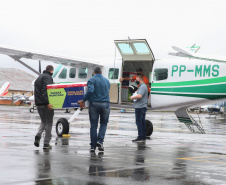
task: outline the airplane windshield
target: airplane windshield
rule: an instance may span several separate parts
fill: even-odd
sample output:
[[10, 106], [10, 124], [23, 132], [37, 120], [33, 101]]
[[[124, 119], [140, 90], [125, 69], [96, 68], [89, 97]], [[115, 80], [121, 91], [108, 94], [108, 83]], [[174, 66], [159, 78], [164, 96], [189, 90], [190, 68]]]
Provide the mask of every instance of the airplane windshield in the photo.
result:
[[62, 67], [62, 66], [63, 65], [59, 64], [56, 69], [55, 69], [52, 77], [55, 78], [58, 73]]

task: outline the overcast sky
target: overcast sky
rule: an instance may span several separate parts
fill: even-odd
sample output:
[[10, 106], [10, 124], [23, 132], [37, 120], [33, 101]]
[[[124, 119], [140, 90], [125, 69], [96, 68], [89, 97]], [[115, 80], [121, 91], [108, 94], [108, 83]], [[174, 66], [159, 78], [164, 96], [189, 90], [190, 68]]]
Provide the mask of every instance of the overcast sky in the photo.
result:
[[[21, 49], [77, 58], [95, 60], [107, 58], [114, 58], [115, 47], [114, 40], [125, 39], [129, 37], [132, 39], [147, 39], [148, 42], [156, 58], [167, 58], [172, 45], [183, 46], [190, 46], [196, 44], [201, 46], [200, 52], [206, 53], [226, 55], [226, 0], [121, 0], [29, 0], [0, 0], [0, 45], [4, 45]], [[14, 67], [24, 69], [24, 67], [5, 56], [0, 55], [1, 67]], [[38, 62], [34, 61], [27, 62], [38, 70]], [[106, 59], [106, 62], [113, 62], [113, 59]]]

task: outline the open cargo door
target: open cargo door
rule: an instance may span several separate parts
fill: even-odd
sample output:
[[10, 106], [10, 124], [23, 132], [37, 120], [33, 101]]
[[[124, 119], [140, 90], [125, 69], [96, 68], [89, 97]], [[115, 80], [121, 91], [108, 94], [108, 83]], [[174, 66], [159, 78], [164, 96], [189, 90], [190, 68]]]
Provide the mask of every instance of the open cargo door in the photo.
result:
[[[123, 63], [122, 77], [130, 77], [134, 76], [137, 68], [141, 68], [143, 69], [143, 73], [149, 80], [150, 83], [151, 79], [151, 75], [153, 64], [155, 60], [154, 56], [150, 47], [146, 39], [138, 39], [134, 40], [115, 40], [114, 42], [118, 50], [122, 57]], [[130, 81], [123, 81], [123, 82], [121, 86], [121, 97], [119, 101], [126, 102], [130, 102], [129, 98], [128, 97], [130, 96], [130, 92], [128, 91], [128, 87], [131, 85], [135, 85], [135, 84], [134, 80]]]
[[133, 60], [134, 62], [141, 61], [139, 62], [145, 61], [150, 62], [154, 62], [155, 59], [151, 49], [146, 40], [147, 39], [142, 39], [138, 40], [115, 40], [114, 42], [123, 59], [124, 62], [128, 61], [132, 62]]

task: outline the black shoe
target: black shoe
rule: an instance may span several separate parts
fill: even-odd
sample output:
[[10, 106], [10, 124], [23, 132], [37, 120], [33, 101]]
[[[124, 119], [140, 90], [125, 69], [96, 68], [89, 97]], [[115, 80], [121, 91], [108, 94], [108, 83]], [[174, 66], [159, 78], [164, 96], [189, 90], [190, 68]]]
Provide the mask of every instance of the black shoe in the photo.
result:
[[96, 146], [97, 146], [99, 151], [102, 152], [104, 152], [104, 149], [103, 144], [102, 144], [98, 142], [97, 142]]
[[44, 144], [43, 149], [52, 149], [52, 146], [49, 144]]
[[35, 136], [35, 140], [34, 145], [37, 147], [39, 147], [40, 139], [38, 136]]
[[95, 149], [94, 148], [90, 148], [90, 152], [95, 152]]
[[133, 142], [144, 142], [144, 140], [137, 138], [133, 140], [131, 141]]

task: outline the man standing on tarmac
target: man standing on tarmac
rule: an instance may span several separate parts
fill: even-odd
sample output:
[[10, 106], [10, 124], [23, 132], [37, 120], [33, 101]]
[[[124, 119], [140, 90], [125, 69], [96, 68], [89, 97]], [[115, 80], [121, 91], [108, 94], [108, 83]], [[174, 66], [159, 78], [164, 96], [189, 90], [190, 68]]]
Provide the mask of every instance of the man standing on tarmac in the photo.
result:
[[35, 103], [37, 107], [38, 112], [41, 119], [41, 124], [35, 138], [34, 146], [39, 147], [41, 136], [44, 130], [45, 130], [45, 134], [44, 143], [43, 149], [51, 149], [51, 147], [49, 143], [51, 139], [52, 133], [51, 135], [53, 120], [54, 113], [53, 106], [49, 104], [47, 92], [47, 85], [52, 84], [53, 84], [53, 79], [52, 77], [54, 69], [52, 65], [48, 65], [41, 75], [36, 79], [34, 86], [34, 93]]
[[146, 85], [143, 80], [143, 75], [137, 75], [135, 80], [139, 82], [139, 87], [137, 91], [137, 95], [131, 96], [130, 99], [134, 101], [133, 105], [135, 109], [136, 125], [137, 125], [138, 133], [138, 137], [134, 140], [131, 141], [136, 142], [145, 142], [146, 140], [146, 128], [145, 119], [147, 108], [148, 94], [148, 90]]
[[[105, 133], [107, 128], [107, 124], [109, 119], [110, 109], [110, 103], [109, 95], [110, 83], [108, 79], [102, 76], [102, 72], [101, 67], [97, 66], [96, 66], [93, 71], [94, 75], [93, 77], [89, 79], [87, 83], [88, 89], [88, 90], [83, 99], [83, 100], [77, 102], [80, 104], [80, 108], [83, 108], [86, 101], [88, 100], [89, 102], [89, 108], [90, 130], [90, 137], [91, 141], [90, 146], [91, 144], [90, 152], [95, 152], [96, 146], [100, 152], [104, 152], [103, 142], [104, 142]], [[100, 126], [98, 134], [97, 135], [97, 131], [99, 116], [100, 118]]]

